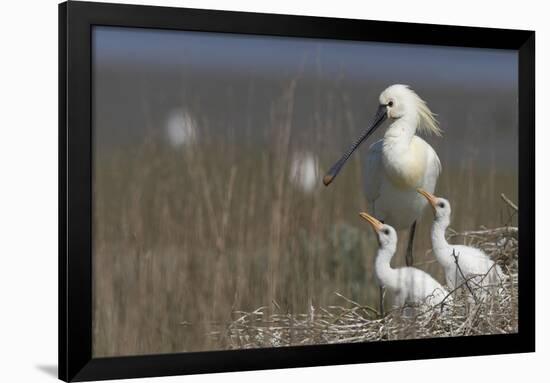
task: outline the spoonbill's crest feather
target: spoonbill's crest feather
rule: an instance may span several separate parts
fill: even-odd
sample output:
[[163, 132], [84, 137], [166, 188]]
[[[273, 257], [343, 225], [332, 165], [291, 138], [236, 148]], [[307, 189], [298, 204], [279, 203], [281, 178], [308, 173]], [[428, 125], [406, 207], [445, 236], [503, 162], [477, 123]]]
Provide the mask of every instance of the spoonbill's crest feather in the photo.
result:
[[438, 136], [442, 136], [442, 131], [439, 126], [436, 116], [428, 107], [426, 102], [414, 91], [407, 85], [396, 84], [387, 88], [381, 93], [380, 100], [381, 104], [386, 104], [391, 100], [395, 100], [398, 106], [402, 103], [407, 110], [416, 110], [418, 118], [418, 124], [417, 129], [420, 133], [431, 134]]

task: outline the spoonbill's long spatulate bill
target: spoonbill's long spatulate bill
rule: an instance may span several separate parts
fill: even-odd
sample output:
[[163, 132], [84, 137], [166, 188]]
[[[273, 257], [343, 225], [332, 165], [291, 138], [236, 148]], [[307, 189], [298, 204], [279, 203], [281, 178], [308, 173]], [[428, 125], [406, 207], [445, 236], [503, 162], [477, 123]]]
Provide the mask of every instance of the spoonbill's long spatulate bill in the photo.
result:
[[353, 153], [361, 144], [364, 141], [376, 130], [387, 117], [386, 109], [386, 105], [380, 105], [378, 109], [373, 122], [355, 142], [350, 148], [330, 169], [323, 178], [323, 182], [325, 186], [328, 186], [334, 179], [338, 174], [346, 162]]

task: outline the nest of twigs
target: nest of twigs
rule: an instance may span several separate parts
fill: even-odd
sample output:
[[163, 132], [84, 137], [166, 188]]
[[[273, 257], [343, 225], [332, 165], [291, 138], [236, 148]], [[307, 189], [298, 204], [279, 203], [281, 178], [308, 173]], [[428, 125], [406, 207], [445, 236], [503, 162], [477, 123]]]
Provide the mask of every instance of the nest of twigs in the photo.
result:
[[[383, 316], [375, 309], [353, 301], [337, 293], [342, 302], [341, 306], [309, 307], [308, 312], [300, 314], [285, 313], [275, 304], [271, 307], [261, 307], [252, 312], [236, 311], [232, 322], [213, 331], [210, 336], [224, 348], [235, 349], [337, 343], [345, 343], [423, 338], [511, 333], [517, 332], [518, 320], [517, 272], [518, 240], [518, 227], [505, 226], [491, 229], [483, 228], [479, 230], [459, 233], [451, 230], [449, 237], [457, 241], [459, 237], [467, 244], [483, 249], [489, 256], [499, 264], [506, 277], [489, 288], [483, 288], [474, 283], [464, 284], [452, 292], [453, 300], [442, 307], [405, 307], [390, 312]], [[512, 203], [511, 208], [513, 214], [517, 213], [517, 208]]]

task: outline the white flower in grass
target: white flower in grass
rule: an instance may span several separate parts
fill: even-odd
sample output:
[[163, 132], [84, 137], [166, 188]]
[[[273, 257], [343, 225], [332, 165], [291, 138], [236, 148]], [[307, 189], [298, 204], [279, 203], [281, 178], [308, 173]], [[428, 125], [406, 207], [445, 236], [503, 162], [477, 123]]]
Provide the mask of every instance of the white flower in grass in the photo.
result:
[[319, 176], [319, 171], [318, 160], [316, 156], [309, 152], [299, 152], [294, 155], [291, 161], [290, 174], [290, 180], [295, 187], [306, 193], [312, 192], [320, 183]]
[[197, 125], [195, 120], [188, 111], [181, 109], [174, 109], [168, 116], [166, 120], [165, 129], [167, 139], [170, 144], [171, 145], [176, 148], [185, 145], [191, 144], [195, 141], [197, 132]]

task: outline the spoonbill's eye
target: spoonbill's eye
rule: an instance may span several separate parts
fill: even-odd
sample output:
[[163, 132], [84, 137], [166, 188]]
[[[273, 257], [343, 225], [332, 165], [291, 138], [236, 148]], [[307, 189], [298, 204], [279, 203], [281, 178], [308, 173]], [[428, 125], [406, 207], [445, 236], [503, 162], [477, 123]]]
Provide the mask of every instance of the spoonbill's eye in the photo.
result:
[[389, 101], [387, 105], [390, 107], [392, 107], [394, 103], [392, 102], [394, 101]]
[[390, 234], [389, 229], [384, 229], [383, 232], [385, 235], [389, 235]]
[[439, 202], [438, 205], [438, 207], [443, 208], [445, 207], [443, 206], [445, 206], [443, 202]]

